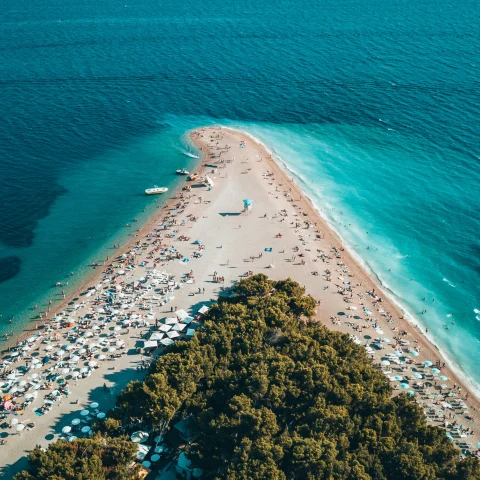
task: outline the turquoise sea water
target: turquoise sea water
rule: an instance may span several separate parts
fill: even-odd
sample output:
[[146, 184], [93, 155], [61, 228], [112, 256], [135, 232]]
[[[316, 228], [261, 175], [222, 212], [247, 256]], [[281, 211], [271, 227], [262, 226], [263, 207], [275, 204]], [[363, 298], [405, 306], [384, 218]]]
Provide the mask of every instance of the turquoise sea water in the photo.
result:
[[188, 129], [211, 123], [238, 126], [265, 142], [287, 165], [337, 231], [443, 349], [477, 383], [480, 379], [476, 366], [480, 360], [480, 308], [479, 186], [480, 182], [479, 14], [478, 2], [469, 0], [454, 5], [448, 2], [355, 0], [343, 2], [244, 1], [240, 2], [155, 2], [151, 0], [57, 3], [40, 0], [4, 0], [0, 30], [0, 332], [18, 329], [33, 315], [31, 305], [59, 298], [54, 282], [68, 280], [71, 288], [89, 270], [87, 264], [109, 256], [111, 244], [126, 239], [133, 229], [123, 225], [147, 218], [159, 204], [140, 193], [153, 184], [175, 187], [174, 169], [193, 166], [192, 148], [183, 136]]

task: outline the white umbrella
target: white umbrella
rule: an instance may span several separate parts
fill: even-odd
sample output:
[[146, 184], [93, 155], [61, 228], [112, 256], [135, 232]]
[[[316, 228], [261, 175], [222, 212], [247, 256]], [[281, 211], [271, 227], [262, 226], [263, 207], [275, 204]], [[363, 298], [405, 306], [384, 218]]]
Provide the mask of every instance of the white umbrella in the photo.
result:
[[65, 352], [64, 350], [60, 350], [56, 352], [57, 355], [62, 356], [63, 356]]
[[86, 409], [82, 411], [79, 413], [83, 416], [85, 416], [89, 415], [90, 411], [89, 413], [89, 410]]
[[16, 378], [16, 374], [14, 373], [9, 373], [11, 374], [7, 375], [7, 379], [12, 380]]
[[73, 355], [71, 358], [71, 361], [74, 362], [78, 362], [80, 359], [81, 358], [77, 355]]
[[26, 385], [28, 383], [24, 380], [23, 380], [19, 382], [18, 381], [18, 386], [22, 387]]
[[13, 425], [14, 425], [18, 424], [19, 420], [17, 418], [13, 418], [10, 420], [10, 424]]
[[75, 371], [73, 372], [72, 373], [72, 377], [77, 378], [80, 374], [80, 372], [79, 371]]
[[71, 371], [70, 370], [69, 368], [62, 368], [61, 372], [63, 373], [61, 374], [67, 374]]
[[23, 397], [28, 400], [34, 398], [34, 394], [32, 393], [28, 393]]
[[90, 407], [95, 409], [99, 407], [99, 404], [96, 402], [94, 402], [90, 404]]
[[81, 368], [80, 369], [80, 373], [86, 373], [88, 372], [88, 368], [84, 367], [83, 367]]
[[81, 420], [78, 418], [74, 418], [71, 422], [72, 425], [76, 425], [80, 424]]
[[82, 354], [86, 353], [86, 349], [85, 348], [81, 348], [77, 353], [81, 355]]
[[35, 364], [41, 363], [39, 362], [41, 361], [37, 358], [33, 358], [35, 359], [32, 359], [32, 363]]
[[97, 365], [97, 362], [93, 360], [88, 363], [89, 367], [93, 367]]
[[69, 442], [72, 442], [78, 439], [77, 438], [76, 436], [72, 436], [69, 438]]
[[27, 340], [28, 343], [31, 343], [36, 341], [36, 337], [32, 336], [31, 338], [30, 336]]
[[54, 347], [52, 345], [48, 345], [45, 349], [46, 351], [50, 351], [53, 350]]
[[109, 347], [108, 350], [108, 352], [115, 352], [116, 350], [116, 348], [112, 346], [113, 347]]
[[20, 423], [16, 426], [16, 431], [19, 432], [23, 430], [24, 428], [25, 430], [25, 425]]
[[115, 331], [119, 331], [123, 328], [120, 326], [115, 326], [114, 329]]
[[62, 428], [62, 432], [64, 433], [68, 433], [72, 430], [71, 427], [72, 426], [66, 426]]
[[19, 355], [19, 352], [15, 352], [17, 351], [10, 353], [11, 358], [12, 357], [15, 357]]
[[105, 418], [106, 414], [103, 412], [101, 412], [97, 414], [97, 418], [101, 419]]
[[83, 432], [81, 433], [87, 433], [91, 430], [90, 426], [87, 425], [87, 426], [82, 427], [81, 431]]
[[102, 354], [98, 356], [98, 359], [102, 361], [103, 360], [105, 360], [106, 356], [103, 354]]
[[149, 436], [150, 435], [146, 432], [140, 431], [136, 431], [138, 432], [134, 432], [131, 436], [131, 440], [135, 443], [142, 443], [146, 442]]

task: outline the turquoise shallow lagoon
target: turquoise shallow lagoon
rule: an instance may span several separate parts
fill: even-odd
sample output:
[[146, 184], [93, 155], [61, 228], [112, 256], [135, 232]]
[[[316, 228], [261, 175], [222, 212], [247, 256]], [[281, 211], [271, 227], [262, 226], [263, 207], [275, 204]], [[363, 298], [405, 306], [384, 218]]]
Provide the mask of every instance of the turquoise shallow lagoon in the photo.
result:
[[53, 296], [55, 282], [68, 280], [71, 288], [89, 272], [88, 264], [108, 256], [112, 243], [126, 240], [131, 230], [124, 226], [138, 216], [141, 224], [159, 204], [141, 193], [154, 184], [175, 188], [175, 169], [196, 163], [184, 132], [201, 125], [215, 123], [240, 127], [262, 140], [283, 160], [328, 221], [432, 338], [477, 383], [480, 379], [476, 366], [480, 358], [479, 244], [480, 206], [477, 195], [480, 178], [478, 52], [480, 48], [478, 4], [471, 0], [453, 6], [447, 2], [390, 2], [370, 1], [330, 2], [248, 1], [229, 4], [215, 0], [199, 8], [197, 2], [157, 2], [138, 0], [132, 3], [82, 1], [58, 5], [38, 0], [5, 0], [0, 27], [0, 119], [0, 333], [20, 328], [32, 315], [31, 306]]

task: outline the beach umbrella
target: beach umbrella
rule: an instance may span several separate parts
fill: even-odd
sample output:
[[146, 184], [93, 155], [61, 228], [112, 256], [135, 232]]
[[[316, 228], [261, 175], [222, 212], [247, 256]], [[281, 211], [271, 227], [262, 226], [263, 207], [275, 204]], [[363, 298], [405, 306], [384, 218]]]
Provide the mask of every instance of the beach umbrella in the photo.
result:
[[101, 412], [97, 414], [97, 418], [102, 419], [104, 419], [106, 415], [104, 412]]
[[409, 387], [408, 383], [401, 383], [400, 386], [402, 389], [408, 389]]
[[71, 432], [71, 426], [66, 426], [62, 428], [62, 431], [63, 433], [67, 433]]
[[7, 379], [12, 380], [14, 380], [16, 378], [16, 374], [15, 373], [11, 373], [7, 375]]
[[423, 375], [419, 373], [417, 373], [417, 372], [413, 374], [414, 377], [418, 379], [422, 379], [423, 377]]
[[19, 423], [19, 420], [17, 418], [13, 418], [10, 420], [10, 424], [13, 425], [15, 425]]
[[17, 351], [10, 353], [10, 357], [15, 357], [19, 355], [19, 352], [15, 352]]
[[386, 360], [382, 360], [381, 363], [382, 366], [388, 366], [392, 363], [390, 361]]
[[149, 436], [150, 435], [146, 432], [140, 431], [136, 431], [138, 432], [134, 432], [131, 436], [131, 440], [135, 443], [143, 443], [147, 441]]
[[19, 432], [23, 430], [24, 428], [25, 430], [25, 425], [20, 423], [18, 425], [17, 423], [16, 430], [18, 432]]
[[72, 442], [78, 439], [77, 438], [76, 436], [72, 436], [69, 438], [69, 442]]
[[440, 370], [436, 368], [434, 368], [430, 371], [432, 371], [432, 373], [436, 374], [440, 373]]
[[158, 454], [159, 453], [163, 453], [165, 449], [164, 446], [160, 445], [156, 447], [155, 446], [154, 452]]
[[415, 350], [411, 350], [410, 353], [410, 354], [415, 357], [419, 356], [419, 352]]
[[[163, 440], [163, 436], [159, 436], [161, 435], [154, 437], [154, 440], [157, 444], [162, 442]], [[157, 450], [156, 453], [159, 453]], [[161, 451], [163, 451], [162, 449]]]
[[96, 402], [92, 402], [90, 405], [91, 408], [95, 409], [99, 407], [99, 404]]
[[397, 376], [394, 376], [394, 379], [397, 381], [402, 381], [403, 379], [403, 377], [399, 375], [395, 375]]
[[85, 416], [89, 415], [90, 412], [88, 412], [90, 411], [86, 409], [82, 411], [81, 410], [80, 415]]
[[80, 373], [86, 373], [88, 372], [88, 368], [84, 367], [83, 367], [81, 368], [80, 369]]
[[90, 426], [87, 425], [87, 426], [82, 427], [81, 432], [84, 433], [88, 433], [90, 430], [91, 429]]
[[156, 462], [160, 459], [160, 455], [156, 454], [155, 454], [151, 456], [151, 460], [152, 462]]
[[73, 372], [72, 373], [72, 377], [77, 378], [80, 374], [80, 372], [79, 371], [75, 371]]
[[72, 349], [73, 347], [73, 346], [69, 344], [70, 345], [67, 345], [64, 347], [67, 351]]
[[35, 342], [36, 341], [36, 337], [32, 336], [33, 337], [29, 337], [26, 341], [29, 343]]
[[72, 425], [76, 425], [80, 424], [81, 420], [78, 418], [74, 418], [71, 422]]
[[74, 362], [78, 362], [80, 359], [81, 358], [77, 355], [73, 355], [71, 358], [71, 361]]
[[28, 383], [24, 380], [23, 380], [19, 382], [18, 381], [18, 386], [22, 387], [26, 385]]
[[88, 363], [89, 367], [93, 367], [97, 365], [97, 362], [93, 360]]
[[426, 367], [429, 367], [433, 365], [434, 364], [430, 361], [428, 360], [423, 362]]
[[37, 364], [41, 362], [40, 361], [38, 358], [34, 358], [32, 361], [33, 364]]
[[61, 374], [67, 374], [71, 371], [70, 370], [69, 368], [62, 368], [61, 372], [63, 373]]
[[23, 397], [28, 400], [34, 398], [34, 394], [32, 393], [28, 393]]
[[106, 356], [103, 354], [101, 354], [97, 357], [99, 358], [97, 359], [102, 361], [106, 359]]
[[108, 348], [108, 352], [115, 352], [116, 350], [116, 348], [112, 346]]
[[45, 349], [46, 351], [50, 351], [53, 350], [54, 347], [52, 345], [48, 345]]
[[27, 351], [31, 349], [31, 347], [27, 345], [23, 346], [22, 349], [23, 351]]
[[413, 396], [415, 395], [415, 391], [411, 390], [408, 390], [407, 393], [409, 396]]
[[82, 348], [76, 352], [81, 355], [82, 354], [86, 353], [86, 349], [85, 348]]
[[150, 468], [151, 464], [151, 462], [147, 461], [143, 461], [142, 463], [142, 467], [143, 466], [146, 468]]
[[64, 350], [59, 350], [55, 353], [59, 356], [63, 356], [65, 352]]
[[442, 381], [447, 381], [448, 379], [448, 377], [444, 376], [439, 376], [439, 380]]
[[443, 384], [439, 387], [443, 390], [448, 389], [448, 386], [444, 384]]

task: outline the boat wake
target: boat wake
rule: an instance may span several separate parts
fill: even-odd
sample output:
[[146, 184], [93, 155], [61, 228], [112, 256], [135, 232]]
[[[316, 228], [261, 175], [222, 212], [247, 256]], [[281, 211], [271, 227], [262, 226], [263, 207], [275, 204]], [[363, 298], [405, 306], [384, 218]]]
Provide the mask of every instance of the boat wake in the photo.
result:
[[196, 155], [192, 153], [185, 151], [182, 150], [182, 153], [187, 156], [192, 158], [196, 158], [196, 159], [200, 158], [199, 155]]

